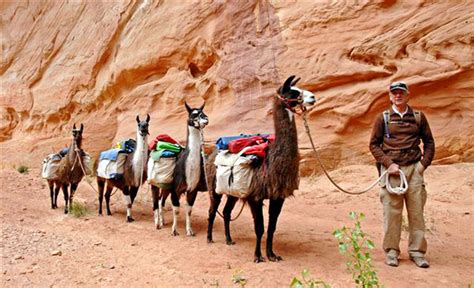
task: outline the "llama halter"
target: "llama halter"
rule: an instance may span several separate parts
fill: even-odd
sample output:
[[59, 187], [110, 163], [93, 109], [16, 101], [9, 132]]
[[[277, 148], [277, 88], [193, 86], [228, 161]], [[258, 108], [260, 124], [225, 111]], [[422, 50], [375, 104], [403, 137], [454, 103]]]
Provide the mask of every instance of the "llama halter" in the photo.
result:
[[[295, 99], [290, 99], [282, 97], [281, 96], [277, 94], [277, 98], [285, 105], [288, 110], [298, 115], [302, 115], [306, 110], [306, 107], [302, 104], [304, 104], [304, 101], [302, 93], [300, 93], [300, 95]], [[295, 107], [294, 105], [293, 108], [290, 104], [295, 102], [297, 103]], [[296, 111], [297, 106], [298, 107], [302, 110], [300, 112]]]

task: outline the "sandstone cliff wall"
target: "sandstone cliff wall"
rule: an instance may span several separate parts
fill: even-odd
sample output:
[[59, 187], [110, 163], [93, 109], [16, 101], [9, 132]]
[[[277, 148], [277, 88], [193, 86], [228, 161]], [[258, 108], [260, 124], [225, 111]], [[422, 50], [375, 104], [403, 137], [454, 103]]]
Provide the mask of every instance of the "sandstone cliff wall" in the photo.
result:
[[[211, 124], [206, 128], [206, 138], [212, 140], [219, 136], [245, 132], [265, 132], [273, 130], [271, 101], [276, 89], [287, 76], [295, 74], [301, 77], [300, 87], [313, 91], [319, 100], [309, 115], [311, 129], [328, 167], [357, 163], [370, 163], [372, 159], [368, 151], [368, 139], [374, 117], [388, 106], [387, 87], [392, 80], [405, 80], [411, 88], [411, 105], [426, 113], [437, 143], [436, 163], [474, 161], [473, 137], [474, 79], [473, 59], [474, 1], [394, 1], [148, 1], [139, 1], [4, 1], [0, 4], [1, 18], [2, 57], [0, 64], [0, 138], [1, 158], [4, 165], [19, 164], [39, 165], [45, 155], [70, 143], [72, 123], [85, 123], [84, 148], [95, 154], [123, 138], [135, 136], [135, 116], [149, 113], [151, 117], [151, 134], [167, 133], [184, 140], [186, 132], [184, 100], [193, 105], [201, 105], [204, 100]], [[304, 174], [311, 173], [315, 165], [301, 121], [298, 124]]]

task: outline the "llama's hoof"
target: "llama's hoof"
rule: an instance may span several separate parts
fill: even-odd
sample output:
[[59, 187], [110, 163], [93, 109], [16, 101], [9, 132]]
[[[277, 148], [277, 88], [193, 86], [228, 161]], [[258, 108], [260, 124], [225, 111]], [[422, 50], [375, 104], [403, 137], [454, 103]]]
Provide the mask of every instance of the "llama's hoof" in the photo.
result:
[[173, 236], [177, 236], [180, 234], [175, 230], [173, 231], [172, 231], [171, 235]]
[[109, 210], [107, 213], [107, 216], [112, 216], [112, 214]]
[[68, 210], [66, 208], [64, 211], [64, 214], [68, 214]]
[[188, 235], [186, 236], [190, 236], [194, 237], [195, 235], [195, 234], [192, 230], [188, 230], [186, 234]]
[[274, 262], [278, 262], [284, 259], [280, 256], [274, 254], [272, 255], [267, 255], [269, 261]]
[[265, 258], [261, 256], [255, 256], [254, 258], [254, 262], [257, 263], [265, 262]]
[[226, 244], [229, 245], [234, 245], [235, 243], [235, 241], [231, 240], [226, 240]]
[[128, 216], [127, 217], [127, 222], [130, 223], [135, 221], [132, 217]]
[[158, 224], [156, 225], [155, 226], [156, 230], [160, 230], [162, 227], [163, 226]]
[[209, 244], [213, 244], [214, 243], [213, 239], [209, 239], [208, 237], [207, 242]]

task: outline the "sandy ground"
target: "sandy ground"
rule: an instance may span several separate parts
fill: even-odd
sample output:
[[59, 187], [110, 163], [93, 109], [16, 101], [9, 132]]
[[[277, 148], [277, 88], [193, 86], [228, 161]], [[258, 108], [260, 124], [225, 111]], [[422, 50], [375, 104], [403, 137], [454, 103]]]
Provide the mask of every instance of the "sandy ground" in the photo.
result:
[[[458, 164], [446, 166], [432, 166], [426, 172], [427, 188], [429, 193], [426, 211], [429, 251], [427, 255], [433, 267], [419, 270], [409, 259], [406, 252], [407, 234], [403, 233], [401, 262], [397, 269], [383, 265], [383, 254], [380, 248], [382, 239], [382, 213], [377, 188], [362, 196], [349, 196], [336, 191], [323, 176], [303, 178], [295, 197], [287, 200], [280, 217], [274, 243], [276, 253], [283, 256], [284, 262], [253, 264], [254, 235], [251, 214], [247, 207], [231, 227], [236, 246], [225, 245], [222, 219], [218, 218], [215, 225], [214, 244], [206, 244], [207, 209], [209, 204], [207, 192], [198, 196], [193, 214], [195, 237], [184, 236], [184, 210], [180, 215], [179, 230], [180, 236], [174, 237], [170, 235], [171, 210], [167, 210], [165, 216], [168, 223], [162, 230], [154, 230], [150, 195], [145, 186], [141, 188], [134, 210], [135, 223], [125, 223], [125, 207], [120, 191], [113, 196], [112, 216], [97, 217], [96, 192], [84, 182], [79, 185], [76, 200], [85, 204], [91, 213], [81, 218], [63, 214], [64, 200], [60, 193], [58, 210], [51, 210], [47, 182], [39, 177], [39, 170], [33, 169], [27, 174], [21, 174], [12, 168], [0, 169], [2, 234], [1, 249], [1, 283], [2, 287], [37, 286], [41, 287], [66, 286], [106, 286], [213, 287], [239, 287], [231, 281], [240, 276], [247, 278], [247, 287], [288, 287], [293, 276], [298, 276], [303, 269], [308, 269], [315, 278], [321, 278], [334, 287], [353, 287], [351, 276], [345, 269], [345, 257], [338, 252], [337, 243], [330, 232], [350, 222], [347, 214], [351, 211], [364, 212], [368, 217], [362, 224], [378, 247], [372, 252], [380, 280], [388, 287], [466, 287], [473, 282], [474, 255], [473, 208], [474, 164]], [[373, 166], [352, 166], [331, 173], [347, 188], [361, 188], [369, 183], [376, 173]], [[240, 209], [239, 203], [233, 213]], [[51, 255], [58, 251], [62, 255]]]

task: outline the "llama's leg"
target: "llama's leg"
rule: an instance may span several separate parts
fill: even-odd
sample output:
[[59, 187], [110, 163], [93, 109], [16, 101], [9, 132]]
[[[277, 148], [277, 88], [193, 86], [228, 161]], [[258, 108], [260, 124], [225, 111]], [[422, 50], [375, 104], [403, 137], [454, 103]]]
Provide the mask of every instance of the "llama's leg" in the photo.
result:
[[269, 261], [279, 261], [283, 258], [277, 255], [273, 251], [273, 236], [276, 229], [277, 221], [283, 205], [285, 198], [279, 198], [274, 200], [270, 199], [269, 212], [269, 222], [267, 232], [267, 236], [266, 253]]
[[140, 187], [131, 186], [129, 191], [130, 191], [131, 200], [132, 204], [132, 206], [137, 195], [139, 188]]
[[197, 191], [193, 191], [191, 192], [187, 192], [186, 211], [186, 228], [187, 236], [195, 236], [195, 234], [192, 229], [191, 217], [192, 211], [193, 206], [197, 195]]
[[115, 187], [107, 183], [107, 185], [105, 195], [106, 204], [107, 214], [109, 216], [113, 215], [112, 214], [110, 208], [110, 200], [113, 188]]
[[127, 218], [126, 218], [128, 223], [133, 222], [134, 220], [131, 215], [131, 211], [132, 203], [130, 195], [130, 191], [128, 186], [125, 186], [123, 191], [125, 200], [127, 207]]
[[226, 242], [227, 245], [234, 245], [235, 243], [232, 239], [230, 233], [230, 227], [231, 213], [238, 199], [238, 198], [230, 196], [227, 196], [227, 199], [226, 204], [223, 211], [225, 230]]
[[48, 184], [50, 192], [51, 204], [51, 209], [55, 209], [54, 204], [54, 182], [52, 180], [48, 180]]
[[207, 241], [209, 243], [214, 243], [212, 234], [214, 221], [216, 216], [217, 211], [223, 195], [215, 193], [215, 191], [213, 191], [209, 193], [210, 195], [210, 206], [208, 214], [209, 216], [208, 220]]
[[102, 216], [102, 207], [104, 191], [105, 186], [105, 182], [101, 180], [100, 181], [98, 177], [97, 179], [98, 193], [99, 207], [98, 215]]
[[171, 191], [168, 189], [160, 189], [160, 199], [158, 209], [159, 207], [160, 221], [160, 225], [163, 226], [165, 225], [164, 214], [164, 209], [166, 200], [169, 195], [170, 195]]
[[70, 190], [69, 205], [70, 209], [72, 208], [73, 198], [73, 197], [78, 186], [78, 183], [71, 183], [70, 186], [71, 187]]
[[57, 201], [58, 196], [61, 188], [59, 183], [56, 183], [55, 186], [55, 190], [54, 203], [54, 207], [55, 209], [58, 208]]
[[62, 187], [65, 203], [64, 209], [64, 213], [67, 214], [68, 212], [68, 184], [62, 183]]
[[151, 185], [151, 187], [153, 203], [154, 221], [156, 229], [160, 229], [162, 228], [160, 225], [160, 213], [159, 213], [161, 209], [159, 208], [160, 204], [159, 202], [160, 200], [160, 189], [157, 187], [153, 185]]
[[254, 256], [254, 262], [258, 263], [260, 262], [264, 262], [265, 260], [263, 256], [262, 258], [261, 251], [261, 239], [263, 235], [264, 231], [264, 222], [262, 209], [263, 205], [263, 200], [256, 201], [254, 200], [250, 200], [249, 198], [248, 203], [251, 209], [254, 221], [254, 226], [256, 237], [256, 244]]
[[161, 205], [163, 209], [165, 206], [165, 204], [166, 200], [171, 193], [171, 190], [169, 189], [161, 189], [160, 194], [161, 192], [160, 200], [161, 198]]
[[172, 205], [173, 211], [173, 220], [172, 231], [172, 235], [175, 236], [179, 235], [179, 233], [177, 231], [177, 220], [179, 212], [179, 196], [176, 191], [172, 191], [171, 194]]

